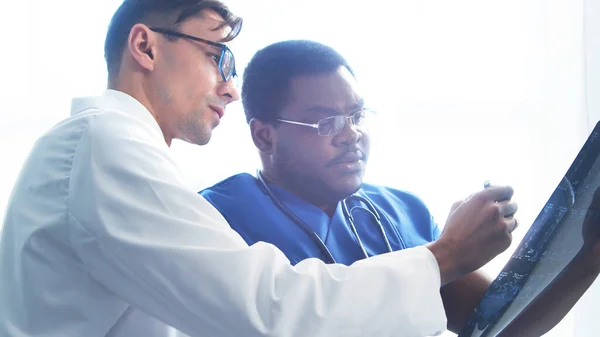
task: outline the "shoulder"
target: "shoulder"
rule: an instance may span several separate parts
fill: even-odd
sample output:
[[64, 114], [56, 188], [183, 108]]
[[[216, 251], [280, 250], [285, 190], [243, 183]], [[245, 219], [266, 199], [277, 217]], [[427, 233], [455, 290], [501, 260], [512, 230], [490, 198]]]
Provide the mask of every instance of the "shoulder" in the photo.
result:
[[273, 207], [270, 200], [260, 186], [255, 177], [247, 173], [240, 173], [227, 178], [212, 186], [198, 192], [201, 196], [209, 202], [214, 208], [218, 210], [232, 228], [249, 244], [259, 241], [263, 241], [272, 242], [272, 236], [277, 233], [279, 222], [271, 220], [275, 213], [269, 211]]
[[405, 244], [409, 247], [420, 245], [434, 240], [438, 238], [440, 234], [439, 229], [429, 209], [421, 198], [414, 193], [403, 190], [382, 186], [367, 184], [363, 184], [361, 191], [371, 201], [381, 214], [381, 216], [392, 224], [403, 238]]
[[107, 161], [113, 160], [120, 162], [119, 152], [126, 151], [130, 137], [126, 134], [125, 130], [134, 128], [126, 126], [135, 122], [123, 122], [124, 118], [117, 112], [95, 107], [90, 107], [80, 111], [56, 124], [37, 141], [33, 150], [45, 157], [62, 157], [74, 167], [81, 166], [102, 165]]
[[159, 166], [168, 162], [169, 166], [176, 166], [168, 152], [168, 148], [158, 124], [152, 124], [151, 115], [146, 121], [132, 115], [115, 109], [90, 108], [73, 115], [73, 121], [85, 127], [82, 131], [78, 154], [84, 157], [97, 158], [97, 163], [111, 163], [117, 165], [134, 165], [138, 160], [150, 163], [155, 163]]
[[130, 114], [114, 109], [92, 109], [82, 112], [76, 117], [87, 120], [88, 127], [86, 132], [88, 137], [92, 140], [100, 141], [103, 143], [135, 143], [138, 145], [150, 144], [154, 145], [163, 144], [166, 146], [162, 133], [155, 120], [150, 116], [144, 120]]
[[419, 211], [429, 213], [429, 209], [421, 198], [414, 193], [407, 191], [378, 185], [368, 184], [363, 184], [361, 190], [365, 194], [378, 205], [401, 205], [404, 207], [413, 211]]
[[247, 204], [260, 197], [261, 193], [255, 177], [247, 173], [239, 173], [223, 180], [210, 187], [204, 189], [198, 192], [202, 196], [215, 206], [223, 211], [227, 211], [227, 208], [236, 207], [236, 201], [241, 201]]
[[[155, 189], [159, 186], [185, 186], [185, 182], [176, 162], [169, 153], [169, 149], [158, 127], [125, 113], [119, 111], [99, 108], [91, 108], [79, 112], [71, 118], [78, 120], [78, 124], [85, 125], [73, 156], [70, 192], [72, 196], [77, 193], [85, 193], [99, 185], [114, 181], [123, 185], [128, 184], [139, 189], [138, 193], [143, 193], [142, 189]], [[115, 192], [124, 186], [114, 187]]]
[[240, 173], [229, 177], [221, 181], [210, 187], [204, 189], [198, 192], [199, 194], [203, 195], [226, 194], [239, 192], [243, 191], [257, 187], [256, 181], [255, 177], [250, 174], [246, 173]]

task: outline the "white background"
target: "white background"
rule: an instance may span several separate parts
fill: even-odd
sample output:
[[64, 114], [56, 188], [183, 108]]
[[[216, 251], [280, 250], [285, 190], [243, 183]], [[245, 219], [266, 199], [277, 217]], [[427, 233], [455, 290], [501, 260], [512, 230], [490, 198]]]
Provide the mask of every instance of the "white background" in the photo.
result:
[[[600, 0], [454, 0], [372, 0], [368, 1], [338, 0], [229, 0], [231, 8], [245, 18], [244, 28], [233, 46], [240, 71], [256, 50], [270, 43], [285, 39], [311, 39], [331, 45], [347, 58], [354, 69], [366, 95], [367, 104], [380, 111], [366, 181], [413, 191], [424, 199], [442, 226], [452, 203], [481, 188], [483, 180], [514, 186], [521, 224], [510, 249], [483, 269], [493, 276], [498, 273], [557, 184], [600, 116]], [[4, 214], [12, 186], [29, 149], [40, 134], [68, 115], [71, 97], [98, 94], [106, 87], [106, 79], [103, 46], [107, 25], [120, 1], [58, 0], [54, 1], [24, 0], [0, 2], [0, 104], [2, 116], [0, 123], [0, 214]], [[172, 149], [193, 186], [200, 189], [241, 171], [254, 172], [259, 162], [250, 140], [240, 103], [234, 103], [228, 110], [223, 122], [215, 131], [210, 144], [201, 148], [176, 141]], [[597, 316], [600, 287], [597, 282], [577, 306], [548, 336], [573, 337], [598, 336], [593, 323]]]

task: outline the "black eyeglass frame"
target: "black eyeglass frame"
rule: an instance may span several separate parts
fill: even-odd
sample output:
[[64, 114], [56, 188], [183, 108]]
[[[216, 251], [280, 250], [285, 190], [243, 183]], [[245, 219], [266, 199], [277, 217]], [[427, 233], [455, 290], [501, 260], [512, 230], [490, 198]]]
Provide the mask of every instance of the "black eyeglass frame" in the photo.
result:
[[[203, 43], [220, 48], [221, 49], [221, 53], [218, 64], [218, 69], [222, 77], [223, 81], [227, 82], [233, 77], [237, 77], [237, 74], [235, 66], [235, 59], [232, 51], [225, 44], [212, 41], [204, 39], [169, 29], [161, 28], [150, 28], [152, 31], [169, 36], [180, 38], [188, 39], [194, 41]], [[223, 61], [227, 52], [231, 55], [231, 70], [230, 74], [226, 74], [223, 68]]]

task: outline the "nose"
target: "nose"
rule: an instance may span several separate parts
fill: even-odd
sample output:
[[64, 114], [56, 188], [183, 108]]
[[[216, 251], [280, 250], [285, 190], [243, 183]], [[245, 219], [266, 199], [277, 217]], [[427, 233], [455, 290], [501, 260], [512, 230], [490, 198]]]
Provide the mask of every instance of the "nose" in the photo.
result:
[[334, 143], [339, 146], [349, 146], [354, 145], [359, 142], [362, 138], [362, 133], [357, 126], [352, 123], [350, 119], [346, 119], [346, 122], [342, 130], [338, 134], [334, 136]]
[[234, 102], [240, 99], [240, 93], [238, 89], [235, 81], [236, 81], [232, 76], [228, 81], [224, 82], [219, 86], [217, 94], [221, 97], [225, 97], [227, 102], [227, 104]]

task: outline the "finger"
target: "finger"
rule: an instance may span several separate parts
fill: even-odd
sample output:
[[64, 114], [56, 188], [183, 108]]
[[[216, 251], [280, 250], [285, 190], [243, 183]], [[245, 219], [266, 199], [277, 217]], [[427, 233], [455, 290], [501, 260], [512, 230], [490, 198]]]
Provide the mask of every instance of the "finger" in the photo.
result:
[[513, 197], [514, 192], [513, 188], [509, 186], [491, 186], [478, 193], [484, 198], [489, 201], [504, 201], [509, 200]]
[[451, 208], [450, 213], [454, 213], [456, 210], [457, 209], [465, 202], [465, 200], [461, 200], [456, 202], [451, 206]]
[[478, 193], [473, 193], [469, 195], [469, 196], [462, 200], [460, 200], [454, 203], [453, 204], [451, 207], [450, 213], [452, 213], [458, 209], [462, 204], [468, 201], [474, 196]]
[[463, 200], [462, 201], [463, 203], [468, 201], [471, 200], [471, 199], [479, 194], [479, 192], [475, 192], [471, 194]]
[[507, 201], [503, 201], [498, 203], [500, 213], [502, 217], [512, 217], [516, 213], [518, 209], [518, 205], [514, 202]]
[[509, 231], [509, 233], [511, 233], [515, 230], [516, 230], [519, 225], [519, 223], [517, 219], [513, 219], [509, 225], [508, 229]]

